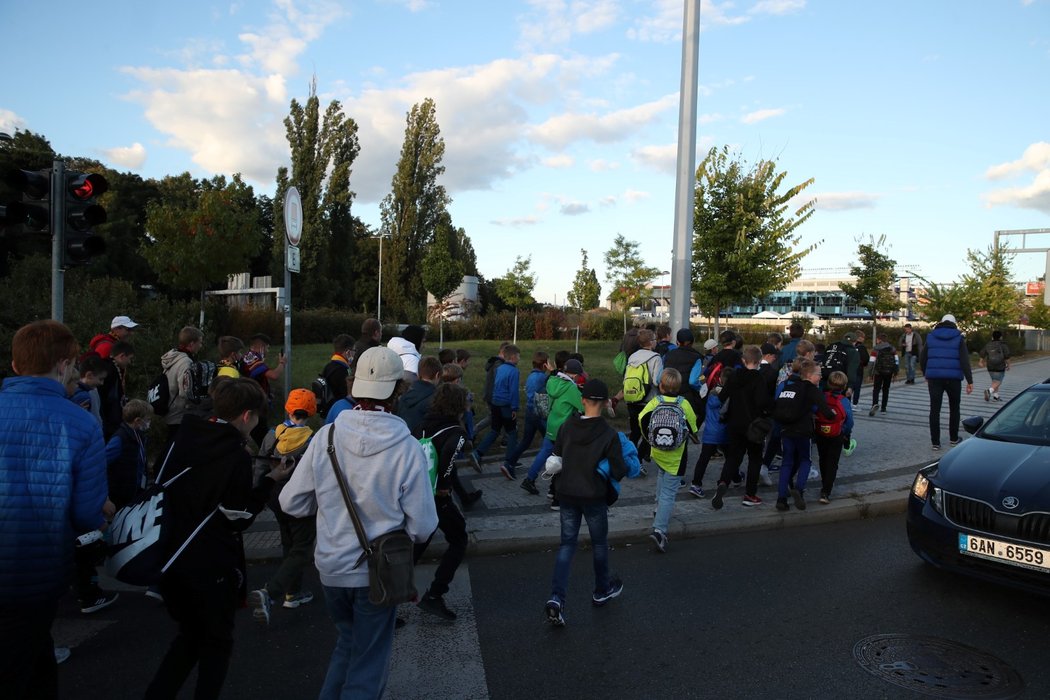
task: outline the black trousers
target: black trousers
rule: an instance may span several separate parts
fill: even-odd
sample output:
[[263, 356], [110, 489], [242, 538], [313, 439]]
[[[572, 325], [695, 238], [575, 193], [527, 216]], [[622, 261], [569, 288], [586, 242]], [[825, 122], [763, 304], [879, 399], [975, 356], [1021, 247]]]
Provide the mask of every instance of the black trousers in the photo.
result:
[[931, 443], [935, 445], [940, 445], [940, 413], [944, 394], [948, 395], [949, 409], [949, 439], [956, 442], [959, 437], [961, 391], [961, 379], [927, 379], [927, 383], [930, 400], [929, 420]]
[[[448, 545], [439, 563], [428, 591], [431, 595], [440, 597], [447, 593], [456, 571], [465, 557], [468, 541], [465, 519], [450, 496], [436, 495], [435, 500], [438, 517], [438, 528], [443, 533]], [[414, 551], [415, 561], [419, 561], [433, 537], [433, 533], [425, 543], [415, 545]]]
[[879, 405], [880, 392], [881, 394], [881, 410], [885, 411], [887, 407], [889, 392], [893, 377], [892, 374], [875, 373], [873, 376], [872, 405]]
[[702, 480], [706, 472], [709, 463], [719, 445], [712, 443], [703, 443], [700, 449], [700, 453], [694, 468], [694, 475], [692, 480], [692, 484], [698, 486], [702, 486]]
[[640, 459], [645, 460], [651, 459], [651, 447], [647, 440], [642, 440], [642, 435], [641, 428], [638, 417], [647, 402], [627, 403], [629, 422], [629, 438], [637, 447]]
[[728, 484], [732, 481], [736, 480], [745, 455], [748, 461], [746, 473], [745, 491], [748, 496], [756, 496], [761, 466], [763, 444], [749, 442], [745, 433], [741, 434], [731, 432], [725, 454], [725, 460], [719, 482]]
[[178, 632], [145, 694], [146, 700], [163, 699], [174, 699], [194, 667], [199, 670], [194, 696], [195, 700], [218, 698], [227, 673], [233, 645], [234, 614], [238, 604], [239, 581], [234, 580], [236, 572], [231, 570], [227, 575], [217, 575], [216, 579], [207, 583], [189, 579], [177, 573], [164, 574], [160, 587], [169, 614], [178, 624]]
[[267, 583], [266, 588], [271, 598], [282, 601], [285, 594], [295, 594], [300, 593], [304, 571], [313, 561], [313, 556], [316, 539], [316, 516], [297, 518], [275, 510], [275, 517], [279, 526], [283, 557], [278, 569], [271, 580]]
[[32, 603], [16, 603], [5, 601], [0, 608], [0, 697], [7, 699], [52, 699], [57, 697], [57, 668], [51, 631], [57, 608], [57, 600]]
[[822, 485], [821, 492], [826, 495], [830, 496], [836, 478], [843, 447], [843, 438], [839, 436], [826, 438], [817, 435], [814, 439], [818, 455], [818, 462]]

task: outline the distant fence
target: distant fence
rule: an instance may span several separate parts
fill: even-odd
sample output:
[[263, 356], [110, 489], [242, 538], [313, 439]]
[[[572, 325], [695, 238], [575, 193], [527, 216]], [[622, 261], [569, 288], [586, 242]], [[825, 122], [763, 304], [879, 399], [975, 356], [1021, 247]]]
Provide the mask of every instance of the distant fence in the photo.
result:
[[1050, 351], [1050, 331], [1042, 330], [1023, 330], [1025, 351]]

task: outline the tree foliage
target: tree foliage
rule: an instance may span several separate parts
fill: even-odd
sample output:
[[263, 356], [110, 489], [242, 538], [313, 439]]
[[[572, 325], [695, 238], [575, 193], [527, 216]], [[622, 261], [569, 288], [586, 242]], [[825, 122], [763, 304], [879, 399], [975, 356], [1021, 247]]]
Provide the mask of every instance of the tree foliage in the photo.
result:
[[[867, 310], [871, 315], [873, 323], [877, 323], [878, 315], [895, 311], [900, 307], [899, 299], [893, 290], [896, 262], [884, 250], [886, 246], [885, 236], [875, 237], [869, 236], [868, 242], [858, 239], [857, 261], [850, 265], [850, 274], [856, 279], [856, 283], [840, 283], [839, 287], [853, 303]], [[874, 329], [871, 337], [875, 337]]]
[[621, 306], [625, 325], [628, 308], [633, 305], [641, 303], [650, 293], [649, 283], [661, 273], [659, 268], [646, 265], [639, 252], [640, 244], [635, 241], [631, 241], [621, 234], [617, 234], [612, 246], [603, 256], [606, 267], [606, 278], [611, 288], [609, 298], [615, 303]]
[[575, 276], [572, 287], [567, 295], [569, 305], [578, 312], [589, 310], [599, 306], [601, 299], [601, 288], [594, 269], [588, 266], [588, 254], [586, 250], [581, 249], [581, 265]]
[[791, 201], [815, 181], [811, 178], [781, 191], [787, 172], [777, 172], [775, 161], [763, 160], [750, 168], [724, 146], [720, 149], [712, 148], [697, 169], [694, 196], [694, 231], [692, 273], [692, 293], [698, 305], [717, 319], [721, 310], [733, 302], [745, 302], [782, 288], [800, 275], [802, 259], [816, 246], [799, 248], [801, 237], [796, 231], [814, 212], [815, 199], [806, 201], [790, 212]]
[[187, 173], [173, 178], [165, 178], [160, 187], [170, 195], [147, 206], [146, 225], [149, 239], [141, 245], [141, 252], [164, 287], [189, 292], [202, 292], [212, 286], [224, 286], [228, 275], [246, 270], [250, 260], [259, 249], [261, 241], [257, 230], [258, 214], [252, 189], [235, 174], [230, 183], [222, 176], [197, 182]]
[[315, 81], [311, 83], [310, 94], [304, 105], [293, 99], [284, 122], [291, 154], [291, 173], [284, 166], [278, 170], [273, 216], [274, 230], [272, 238], [275, 278], [283, 277], [285, 241], [283, 200], [289, 187], [296, 187], [302, 202], [301, 274], [293, 277], [293, 303], [300, 308], [307, 304], [318, 306], [329, 304], [349, 306], [354, 303], [349, 287], [331, 283], [345, 275], [346, 261], [354, 257], [357, 239], [364, 228], [350, 215], [354, 192], [349, 188], [352, 165], [360, 150], [357, 123], [344, 114], [338, 100], [331, 101], [322, 116]]
[[421, 270], [422, 280], [426, 290], [434, 296], [438, 305], [442, 305], [445, 299], [458, 288], [462, 281], [464, 266], [462, 260], [457, 257], [454, 248], [456, 244], [456, 231], [452, 225], [451, 218], [446, 212], [442, 216], [432, 241], [422, 261]]
[[426, 291], [418, 271], [424, 253], [432, 242], [438, 223], [451, 200], [437, 178], [445, 171], [442, 162], [445, 147], [436, 117], [436, 108], [433, 99], [427, 98], [421, 103], [415, 104], [407, 115], [405, 136], [397, 168], [392, 180], [392, 188], [381, 204], [382, 232], [392, 235], [389, 244], [384, 247], [384, 269], [390, 272], [383, 277], [383, 300], [394, 313], [404, 315], [423, 306]]
[[530, 269], [531, 263], [531, 256], [524, 258], [517, 256], [513, 267], [502, 276], [493, 281], [496, 292], [507, 306], [516, 310], [535, 303], [532, 293], [535, 287], [537, 279]]
[[1012, 254], [1006, 245], [1001, 245], [997, 248], [991, 246], [985, 251], [971, 249], [967, 251], [967, 259], [971, 270], [962, 276], [962, 285], [969, 289], [974, 305], [974, 324], [976, 328], [989, 330], [1000, 329], [1016, 323], [1021, 313], [1023, 297], [1012, 279]]

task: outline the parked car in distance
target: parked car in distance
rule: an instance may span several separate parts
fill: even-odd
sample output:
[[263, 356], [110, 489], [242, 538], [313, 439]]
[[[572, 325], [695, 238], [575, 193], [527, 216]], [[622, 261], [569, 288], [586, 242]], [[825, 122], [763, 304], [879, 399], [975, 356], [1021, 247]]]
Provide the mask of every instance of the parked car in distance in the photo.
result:
[[911, 547], [924, 561], [946, 570], [1050, 596], [1050, 379], [1025, 389], [985, 422], [980, 416], [963, 420], [963, 428], [973, 436], [947, 452], [938, 462], [922, 468], [916, 476], [908, 499], [907, 532]]

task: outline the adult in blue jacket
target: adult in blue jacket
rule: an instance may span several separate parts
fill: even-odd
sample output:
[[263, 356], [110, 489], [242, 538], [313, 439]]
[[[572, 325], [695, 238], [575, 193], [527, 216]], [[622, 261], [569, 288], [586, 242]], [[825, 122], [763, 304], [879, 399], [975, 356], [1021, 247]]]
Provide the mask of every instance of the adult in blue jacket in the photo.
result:
[[920, 356], [920, 360], [930, 397], [929, 421], [932, 449], [940, 450], [940, 411], [944, 393], [949, 397], [949, 438], [951, 446], [959, 443], [959, 434], [961, 393], [961, 383], [964, 378], [967, 384], [966, 394], [973, 393], [973, 383], [969, 352], [963, 335], [957, 327], [955, 317], [951, 314], [945, 314], [941, 321], [928, 335]]
[[57, 697], [57, 673], [50, 630], [59, 600], [69, 587], [75, 537], [104, 526], [103, 509], [112, 510], [107, 498], [105, 450], [99, 421], [66, 398], [64, 387], [80, 349], [68, 327], [54, 321], [38, 321], [22, 327], [13, 337], [12, 366], [18, 376], [6, 379], [0, 391], [0, 535], [0, 698]]

